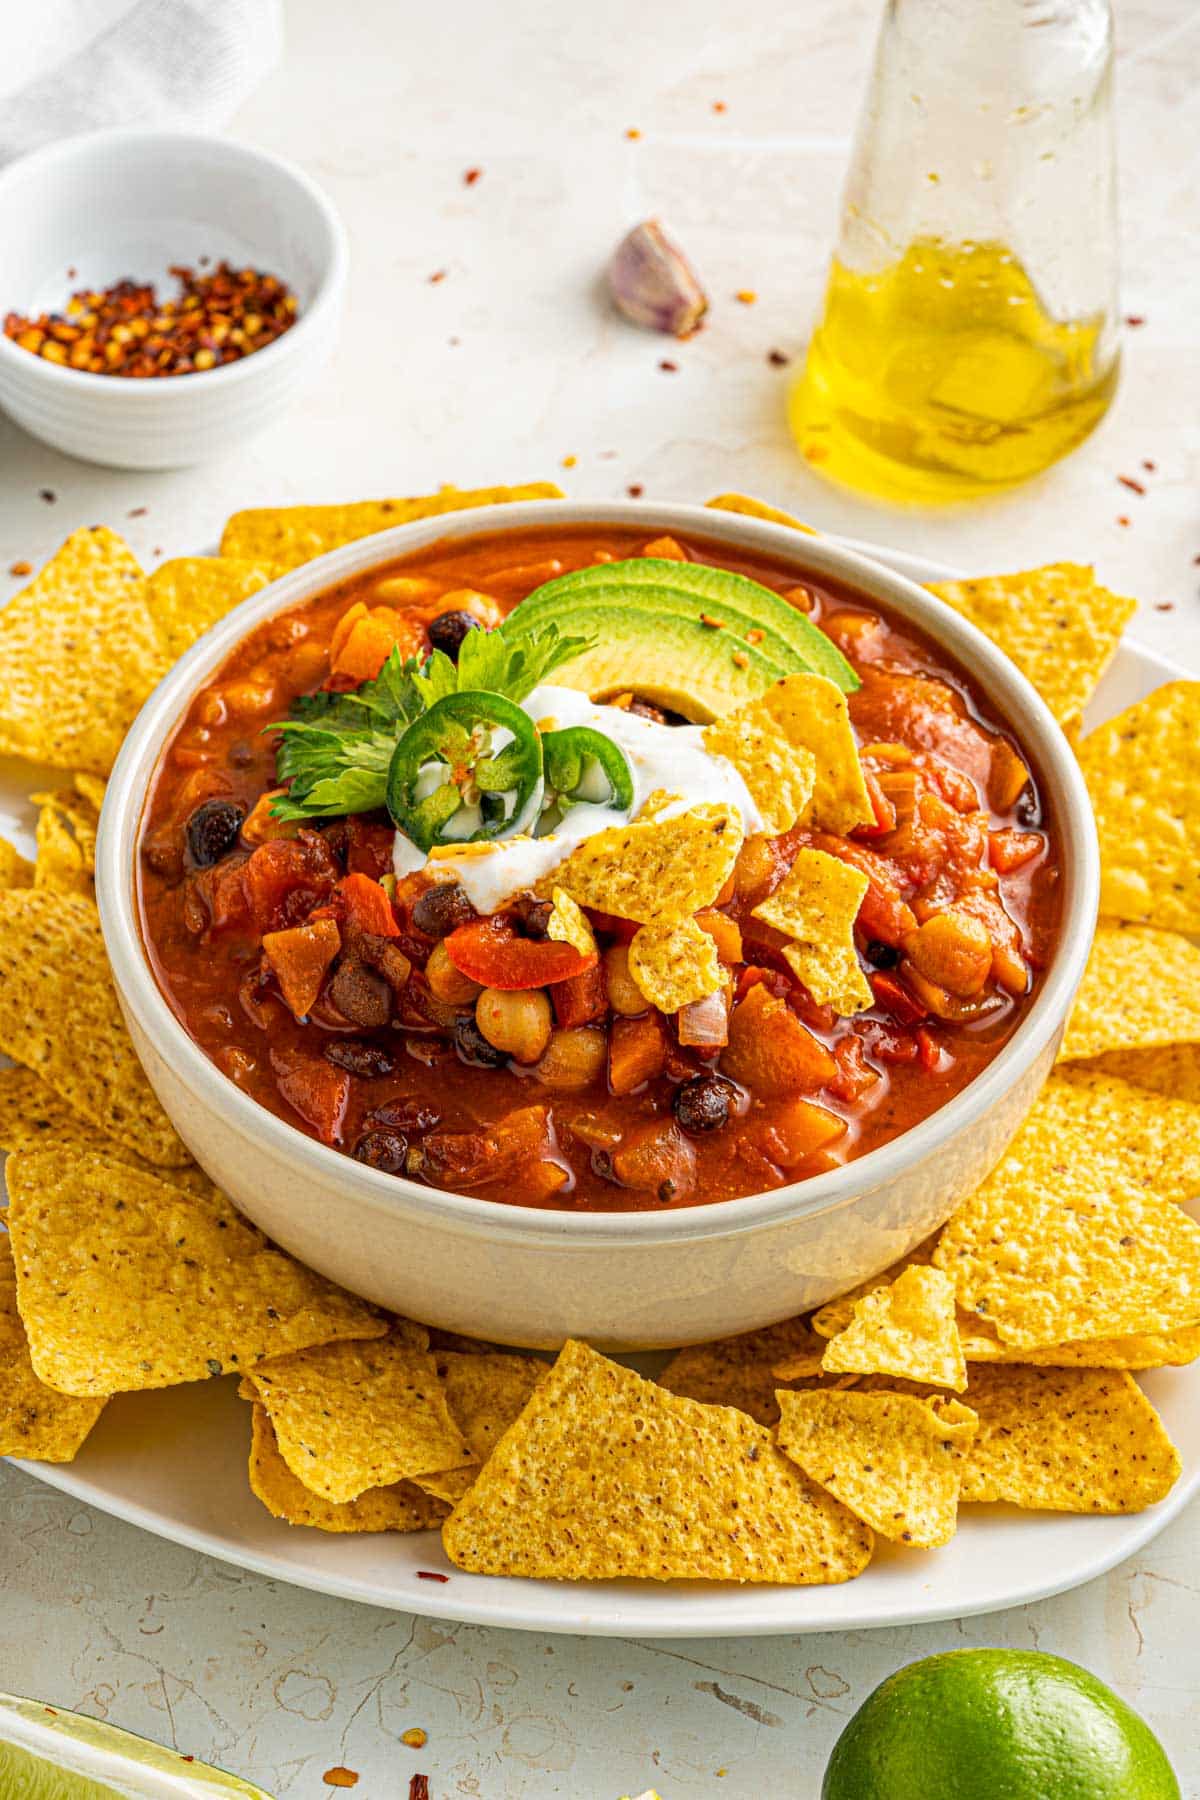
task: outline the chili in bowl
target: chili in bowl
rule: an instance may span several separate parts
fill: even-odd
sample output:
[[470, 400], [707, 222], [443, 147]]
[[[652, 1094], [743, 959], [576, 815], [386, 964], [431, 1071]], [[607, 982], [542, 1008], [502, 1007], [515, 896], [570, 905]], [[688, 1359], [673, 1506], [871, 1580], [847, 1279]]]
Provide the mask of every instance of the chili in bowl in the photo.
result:
[[269, 1234], [319, 1270], [396, 1309], [518, 1343], [669, 1344], [748, 1328], [817, 1303], [891, 1261], [934, 1228], [998, 1157], [1044, 1078], [1087, 950], [1097, 883], [1091, 825], [1070, 750], [1025, 681], [987, 641], [922, 590], [853, 553], [764, 522], [690, 508], [547, 502], [407, 526], [321, 557], [249, 601], [183, 658], [134, 727], [112, 781], [98, 862], [102, 922], [133, 1034], [166, 1109], [207, 1170]]

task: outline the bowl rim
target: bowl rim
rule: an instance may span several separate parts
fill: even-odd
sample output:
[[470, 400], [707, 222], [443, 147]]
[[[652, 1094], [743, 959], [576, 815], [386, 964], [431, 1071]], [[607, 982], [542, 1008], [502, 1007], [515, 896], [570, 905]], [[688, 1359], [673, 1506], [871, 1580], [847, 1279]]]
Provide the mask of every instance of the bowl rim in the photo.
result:
[[[252, 368], [259, 376], [306, 342], [336, 304], [346, 279], [349, 257], [347, 231], [329, 196], [297, 163], [221, 133], [153, 126], [129, 126], [78, 133], [37, 148], [0, 169], [0, 203], [7, 187], [123, 143], [150, 147], [162, 141], [219, 150], [232, 161], [253, 164], [292, 184], [313, 206], [327, 237], [323, 267], [311, 301], [297, 316], [295, 324], [281, 336], [248, 356], [218, 367], [146, 380], [132, 380], [53, 363], [22, 348], [0, 331], [0, 367], [61, 387], [68, 393], [117, 395], [147, 407], [185, 391], [213, 392], [218, 385], [227, 387], [246, 379]], [[192, 389], [195, 382], [203, 382], [202, 390]]]
[[[227, 1115], [233, 1128], [286, 1162], [298, 1163], [339, 1197], [476, 1235], [571, 1247], [652, 1246], [767, 1229], [789, 1219], [829, 1212], [891, 1182], [940, 1150], [963, 1129], [978, 1125], [999, 1098], [1025, 1076], [1061, 1032], [1086, 963], [1098, 911], [1099, 854], [1090, 801], [1074, 752], [1045, 703], [1007, 657], [965, 618], [910, 579], [831, 539], [759, 519], [691, 504], [651, 501], [544, 500], [479, 507], [412, 521], [341, 546], [285, 574], [231, 611], [190, 648], [149, 697], [125, 739], [108, 784], [97, 841], [96, 881], [101, 923], [119, 994], [149, 1041], [202, 1109]], [[346, 579], [444, 538], [487, 535], [558, 524], [643, 524], [656, 531], [675, 530], [772, 555], [804, 576], [828, 574], [864, 591], [919, 625], [978, 681], [1034, 759], [1051, 799], [1062, 848], [1064, 889], [1059, 935], [1043, 987], [1012, 1037], [972, 1082], [915, 1126], [889, 1142], [833, 1170], [760, 1193], [666, 1211], [587, 1212], [524, 1206], [432, 1187], [377, 1171], [310, 1137], [248, 1096], [209, 1059], [185, 1029], [157, 984], [142, 943], [135, 888], [136, 848], [150, 778], [187, 702], [255, 626]]]

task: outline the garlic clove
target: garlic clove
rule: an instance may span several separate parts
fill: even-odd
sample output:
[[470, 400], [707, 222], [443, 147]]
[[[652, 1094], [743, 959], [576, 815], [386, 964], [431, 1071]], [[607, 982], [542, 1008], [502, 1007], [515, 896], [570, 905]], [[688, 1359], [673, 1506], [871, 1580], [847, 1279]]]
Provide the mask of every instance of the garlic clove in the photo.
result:
[[608, 266], [608, 283], [615, 303], [624, 316], [643, 327], [683, 338], [692, 334], [699, 326], [708, 308], [707, 296], [687, 259], [656, 220], [647, 220], [634, 227], [619, 243]]

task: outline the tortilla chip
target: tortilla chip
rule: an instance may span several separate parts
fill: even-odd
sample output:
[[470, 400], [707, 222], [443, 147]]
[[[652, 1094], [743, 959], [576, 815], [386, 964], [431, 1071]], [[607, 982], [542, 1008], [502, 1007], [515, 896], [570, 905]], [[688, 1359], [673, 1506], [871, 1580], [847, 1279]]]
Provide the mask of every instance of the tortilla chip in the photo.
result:
[[704, 503], [707, 507], [758, 518], [789, 527], [809, 535], [817, 535], [816, 529], [802, 522], [790, 514], [756, 498], [736, 492], [729, 492], [717, 496]]
[[1180, 1472], [1180, 1459], [1153, 1407], [1128, 1373], [1087, 1370], [1046, 1370], [1024, 1367], [980, 1367], [972, 1371], [970, 1405], [979, 1417], [978, 1433], [966, 1460], [961, 1497], [962, 1502], [1008, 1502], [1022, 1508], [1085, 1513], [1125, 1513], [1138, 1511], [1166, 1497]]
[[991, 1179], [1078, 1192], [1086, 1197], [1123, 1178], [1162, 1199], [1185, 1203], [1200, 1194], [1200, 1105], [1155, 1095], [1087, 1065], [1069, 1064], [1055, 1070]]
[[156, 1099], [133, 1048], [117, 1002], [95, 906], [85, 898], [35, 889], [0, 892], [0, 1049], [34, 1071], [84, 1117], [156, 1165], [186, 1167], [192, 1160]]
[[545, 932], [549, 938], [569, 944], [582, 955], [594, 958], [597, 954], [597, 945], [594, 932], [584, 913], [567, 892], [556, 886], [552, 892], [552, 909]]
[[1095, 812], [1101, 855], [1101, 911], [1116, 918], [1186, 932], [1200, 931], [1200, 861], [1195, 853], [1200, 834], [1200, 681], [1176, 681], [1163, 686], [1086, 737], [1079, 748], [1079, 759]]
[[680, 1008], [716, 992], [722, 986], [723, 975], [715, 941], [692, 917], [675, 924], [642, 924], [628, 946], [628, 965], [631, 978], [649, 1004], [666, 1013], [676, 1013]]
[[840, 1016], [849, 1016], [873, 1006], [875, 997], [858, 961], [854, 940], [854, 923], [870, 881], [863, 872], [819, 850], [801, 848], [782, 884], [753, 910], [755, 916], [795, 941], [782, 950], [785, 960], [819, 1005], [830, 1005]]
[[552, 483], [534, 483], [518, 486], [463, 491], [447, 485], [434, 495], [334, 505], [255, 509], [237, 512], [227, 521], [219, 549], [223, 558], [241, 558], [274, 565], [278, 573], [297, 566], [340, 545], [412, 521], [494, 504], [563, 497], [560, 489]]
[[106, 1399], [85, 1399], [64, 1395], [45, 1385], [33, 1371], [25, 1330], [18, 1311], [13, 1253], [8, 1233], [0, 1231], [0, 1455], [59, 1463], [72, 1461], [106, 1405]]
[[374, 1310], [274, 1248], [220, 1194], [196, 1195], [87, 1151], [56, 1148], [12, 1156], [8, 1162], [9, 1212], [20, 1303], [34, 1366], [41, 1379], [65, 1393], [87, 1396], [165, 1386], [246, 1369], [265, 1357], [342, 1337], [372, 1338], [387, 1329]]
[[1076, 1066], [1112, 1075], [1144, 1090], [1200, 1106], [1200, 1043], [1186, 1043], [1110, 1053]]
[[564, 1579], [713, 1579], [802, 1583], [842, 1581], [858, 1574], [871, 1558], [872, 1533], [783, 1456], [768, 1431], [732, 1408], [708, 1407], [676, 1396], [571, 1340], [514, 1425], [502, 1437], [475, 1484], [443, 1526], [443, 1543], [453, 1563], [478, 1572]]
[[944, 1228], [934, 1253], [934, 1264], [952, 1276], [960, 1306], [987, 1319], [1003, 1342], [1032, 1350], [1081, 1340], [1166, 1331], [1200, 1322], [1200, 1228], [1171, 1200], [1158, 1197], [1125, 1174], [1101, 1172], [1094, 1186], [1047, 1174], [1036, 1127], [1028, 1152], [1022, 1145], [1023, 1132], [998, 1168], [962, 1205]]
[[73, 775], [73, 786], [76, 791], [92, 808], [98, 820], [107, 790], [107, 783], [105, 779], [85, 771], [76, 770]]
[[812, 1330], [822, 1338], [832, 1337], [845, 1330], [853, 1320], [855, 1303], [866, 1295], [891, 1286], [906, 1269], [913, 1266], [929, 1266], [939, 1233], [935, 1232], [890, 1266], [821, 1307], [811, 1317]]
[[163, 1171], [85, 1120], [33, 1071], [17, 1067], [0, 1068], [0, 1150], [8, 1153], [31, 1151], [52, 1146], [87, 1150], [195, 1192], [208, 1193], [215, 1191], [209, 1177], [195, 1165]]
[[361, 1533], [391, 1531], [409, 1532], [435, 1528], [447, 1514], [446, 1505], [403, 1480], [389, 1487], [369, 1490], [351, 1502], [336, 1504], [317, 1496], [297, 1480], [281, 1457], [268, 1412], [258, 1403], [253, 1408], [249, 1476], [251, 1490], [273, 1516], [288, 1523], [335, 1533]]
[[93, 877], [85, 865], [82, 851], [58, 810], [53, 805], [44, 805], [39, 814], [36, 831], [37, 855], [33, 886], [51, 893], [66, 893], [78, 895], [94, 903], [95, 891]]
[[761, 830], [772, 837], [791, 829], [811, 802], [816, 781], [816, 758], [810, 750], [790, 743], [762, 699], [757, 699], [704, 727], [703, 744], [711, 754], [723, 756], [739, 771], [762, 818]]
[[887, 1374], [962, 1391], [967, 1387], [967, 1372], [956, 1325], [954, 1285], [940, 1269], [912, 1265], [889, 1286], [878, 1290], [855, 1302], [851, 1324], [827, 1343], [821, 1365], [827, 1373]]
[[90, 786], [94, 781], [102, 796], [107, 784], [95, 777], [78, 776], [71, 786], [45, 792], [37, 792], [31, 795], [32, 801], [39, 806], [54, 808], [62, 817], [79, 848], [85, 869], [90, 873], [94, 871], [96, 842], [99, 822], [100, 805], [78, 785], [80, 780]]
[[781, 1420], [776, 1436], [782, 1451], [882, 1537], [915, 1547], [932, 1548], [948, 1543], [955, 1533], [964, 1462], [978, 1427], [974, 1411], [956, 1400], [936, 1398], [925, 1402], [907, 1394], [841, 1392], [780, 1393]]
[[813, 674], [792, 674], [779, 681], [762, 696], [761, 704], [792, 747], [808, 750], [815, 758], [815, 779], [813, 793], [804, 821], [843, 836], [858, 825], [873, 823], [874, 815], [850, 721], [846, 697], [829, 679]]
[[676, 924], [714, 902], [733, 869], [744, 838], [738, 816], [728, 805], [700, 805], [685, 813], [608, 828], [583, 841], [537, 890], [560, 888], [581, 904], [641, 923]]
[[1035, 687], [1065, 730], [1077, 727], [1084, 711], [1114, 653], [1125, 625], [1137, 609], [1135, 600], [1112, 593], [1097, 583], [1091, 566], [1062, 563], [1017, 573], [970, 580], [929, 584], [929, 589], [992, 639]]
[[0, 752], [65, 768], [107, 774], [133, 718], [167, 667], [146, 607], [144, 576], [126, 543], [104, 526], [76, 531], [36, 578], [0, 612]]
[[1087, 1059], [1114, 1051], [1146, 1049], [1168, 1044], [1200, 1042], [1200, 949], [1175, 933], [1147, 928], [1100, 925], [1059, 1053], [1060, 1062]]
[[500, 1437], [519, 1417], [535, 1388], [548, 1372], [549, 1365], [538, 1359], [516, 1355], [452, 1353], [437, 1356], [437, 1369], [442, 1380], [450, 1412], [470, 1448], [473, 1460], [470, 1465], [416, 1478], [417, 1486], [455, 1505], [471, 1487]]
[[269, 562], [221, 556], [176, 558], [163, 563], [147, 578], [146, 602], [167, 656], [175, 663], [195, 641], [236, 606], [269, 584], [278, 572]]
[[1121, 1337], [1081, 1340], [1038, 1349], [1016, 1349], [1004, 1343], [986, 1320], [959, 1310], [958, 1328], [966, 1362], [1019, 1363], [1042, 1367], [1081, 1367], [1134, 1370], [1186, 1365], [1200, 1356], [1200, 1326], [1184, 1327], [1170, 1332], [1134, 1334]]
[[328, 1501], [348, 1502], [369, 1489], [468, 1464], [475, 1459], [450, 1414], [432, 1353], [411, 1348], [401, 1337], [390, 1336], [371, 1343], [328, 1343], [260, 1364], [248, 1372], [269, 1414], [284, 1461], [302, 1483]]
[[26, 858], [7, 840], [0, 838], [0, 890], [32, 887], [35, 875], [35, 865]]
[[[674, 1394], [700, 1402], [735, 1407], [768, 1428], [778, 1422], [777, 1390], [794, 1382], [803, 1387], [821, 1381], [821, 1358], [825, 1347], [802, 1318], [793, 1318], [763, 1329], [720, 1340], [689, 1346], [675, 1353], [656, 1379], [658, 1384]], [[774, 1370], [786, 1358], [794, 1371], [784, 1380], [778, 1379]]]

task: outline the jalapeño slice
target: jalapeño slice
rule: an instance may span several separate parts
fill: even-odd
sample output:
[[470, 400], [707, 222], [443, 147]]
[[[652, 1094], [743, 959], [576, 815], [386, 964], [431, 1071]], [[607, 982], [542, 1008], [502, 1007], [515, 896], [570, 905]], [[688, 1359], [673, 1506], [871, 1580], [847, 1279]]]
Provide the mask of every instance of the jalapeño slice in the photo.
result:
[[490, 840], [522, 830], [535, 819], [543, 791], [542, 743], [528, 715], [511, 701], [491, 692], [469, 691], [445, 695], [408, 727], [393, 751], [387, 779], [387, 808], [395, 824], [420, 848], [428, 852], [434, 845]]
[[633, 775], [626, 754], [615, 741], [591, 727], [577, 726], [545, 733], [542, 740], [546, 788], [553, 792], [560, 810], [581, 803], [600, 804], [625, 812], [632, 806], [634, 797]]

